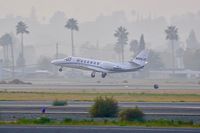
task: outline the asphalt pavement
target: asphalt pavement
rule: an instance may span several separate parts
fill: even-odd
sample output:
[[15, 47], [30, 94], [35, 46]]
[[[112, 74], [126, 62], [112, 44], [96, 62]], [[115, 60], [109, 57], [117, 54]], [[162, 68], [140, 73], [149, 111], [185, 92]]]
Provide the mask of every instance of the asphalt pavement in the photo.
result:
[[43, 132], [52, 133], [199, 133], [200, 131], [200, 129], [190, 128], [155, 128], [137, 127], [111, 127], [105, 126], [107, 127], [99, 126], [0, 126], [0, 133], [45, 133]]
[[[24, 85], [6, 84], [4, 85], [3, 83], [0, 87], [0, 91], [8, 90], [12, 90], [19, 91], [32, 89], [33, 90], [50, 90], [54, 89], [59, 90], [65, 90], [74, 89], [78, 90], [87, 89], [103, 89], [101, 90], [113, 89], [117, 90], [118, 89], [138, 89], [142, 90], [145, 89], [149, 90], [150, 89], [154, 89], [153, 84], [128, 84], [124, 83], [118, 84], [101, 84], [93, 83], [89, 84], [85, 84], [69, 83], [71, 84], [63, 83], [64, 84], [58, 83], [50, 83], [46, 84], [40, 84]], [[181, 90], [186, 89], [190, 89], [199, 90], [199, 85], [197, 84], [184, 84], [184, 86], [181, 84], [160, 84], [159, 87], [159, 89], [179, 89]]]
[[[88, 112], [90, 107], [92, 106], [93, 102], [83, 102], [73, 101], [69, 101], [67, 106], [52, 106], [52, 101], [0, 101], [0, 111], [1, 113], [6, 112], [11, 112], [9, 113], [16, 112], [20, 112], [20, 111], [24, 113], [29, 112], [40, 112], [41, 108], [45, 107], [46, 108], [48, 113], [57, 113], [76, 112]], [[167, 113], [176, 114], [200, 115], [200, 103], [180, 102], [175, 103], [165, 102], [119, 102], [120, 109], [121, 108], [133, 108], [137, 106], [138, 107], [144, 111], [144, 113], [152, 113], [156, 114], [160, 113], [165, 114]]]
[[[46, 108], [45, 115], [53, 119], [61, 120], [66, 117], [71, 117], [75, 119], [84, 119], [89, 118], [89, 110], [93, 103], [94, 102], [89, 102], [69, 101], [67, 106], [52, 106], [52, 101], [0, 101], [0, 119], [3, 120], [16, 120], [22, 118], [35, 118], [39, 117], [42, 113], [43, 108]], [[180, 102], [172, 102], [174, 103], [166, 102], [119, 102], [119, 106], [121, 109], [138, 107], [145, 113], [145, 119], [164, 119], [192, 121], [196, 122], [200, 122], [200, 103]]]

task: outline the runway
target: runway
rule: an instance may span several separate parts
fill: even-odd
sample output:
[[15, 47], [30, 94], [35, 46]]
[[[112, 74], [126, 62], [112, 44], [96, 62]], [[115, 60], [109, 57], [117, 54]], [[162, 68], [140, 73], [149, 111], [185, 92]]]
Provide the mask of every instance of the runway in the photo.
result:
[[112, 127], [94, 126], [0, 126], [0, 132], [3, 133], [42, 133], [46, 132], [51, 133], [199, 133], [200, 131], [200, 129], [190, 128], [155, 128], [137, 127]]
[[[117, 84], [109, 83], [111, 84], [101, 83], [103, 84], [91, 83], [88, 84], [84, 83], [83, 84], [77, 83], [50, 83], [46, 84], [41, 84], [23, 85], [19, 85], [9, 84], [3, 85], [3, 83], [0, 87], [0, 91], [2, 91], [6, 89], [8, 90], [17, 91], [17, 90], [20, 91], [34, 89], [35, 91], [40, 90], [50, 90], [55, 89], [59, 91], [59, 90], [61, 91], [71, 89], [76, 89], [80, 90], [85, 89], [118, 89], [154, 89], [153, 86], [154, 85], [153, 83], [143, 84], [138, 83], [138, 84], [123, 83]], [[181, 84], [160, 84], [159, 87], [161, 89], [181, 89], [179, 90], [188, 89], [199, 90], [199, 85], [197, 84], [185, 84], [184, 86]]]

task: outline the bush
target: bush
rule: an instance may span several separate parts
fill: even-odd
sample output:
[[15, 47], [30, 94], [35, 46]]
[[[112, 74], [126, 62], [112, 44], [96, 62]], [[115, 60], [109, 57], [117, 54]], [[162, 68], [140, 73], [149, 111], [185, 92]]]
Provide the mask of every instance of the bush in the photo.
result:
[[72, 122], [72, 119], [70, 118], [65, 118], [64, 121], [65, 123]]
[[18, 79], [14, 79], [14, 80], [8, 82], [8, 84], [27, 84], [31, 85], [33, 83], [28, 82], [24, 82]]
[[128, 83], [128, 81], [126, 80], [124, 80], [123, 83]]
[[0, 84], [7, 84], [7, 82], [3, 80], [1, 82], [0, 80]]
[[10, 84], [24, 84], [24, 82], [18, 79], [14, 79], [14, 80], [7, 82]]
[[20, 124], [47, 124], [51, 122], [50, 118], [46, 117], [40, 117], [36, 119], [28, 119], [24, 118], [17, 120], [17, 123]]
[[50, 118], [46, 117], [41, 117], [35, 120], [34, 121], [35, 124], [46, 124], [51, 122]]
[[56, 100], [53, 102], [53, 106], [63, 106], [67, 105], [67, 101], [60, 101]]
[[95, 100], [95, 102], [93, 106], [91, 107], [90, 111], [90, 115], [93, 117], [116, 117], [118, 113], [118, 102], [111, 97], [112, 98], [104, 97], [106, 98], [98, 97]]
[[133, 109], [128, 108], [130, 109], [126, 109], [122, 111], [119, 113], [119, 117], [121, 121], [135, 121], [135, 120], [139, 121], [143, 121], [144, 113], [137, 107]]

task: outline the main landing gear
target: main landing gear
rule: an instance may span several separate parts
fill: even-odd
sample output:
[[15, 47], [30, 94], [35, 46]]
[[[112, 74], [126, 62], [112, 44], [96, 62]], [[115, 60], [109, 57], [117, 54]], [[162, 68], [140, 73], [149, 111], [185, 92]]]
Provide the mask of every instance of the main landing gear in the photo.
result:
[[63, 67], [59, 68], [59, 72], [62, 72], [62, 68]]
[[107, 74], [108, 73], [102, 73], [101, 77], [102, 75], [102, 78], [105, 78]]
[[[107, 73], [102, 72], [101, 77], [104, 78], [106, 77]], [[94, 78], [95, 77], [95, 73], [97, 72], [94, 71], [91, 73], [91, 77]]]
[[95, 72], [92, 72], [91, 75], [92, 78], [96, 77], [95, 76]]

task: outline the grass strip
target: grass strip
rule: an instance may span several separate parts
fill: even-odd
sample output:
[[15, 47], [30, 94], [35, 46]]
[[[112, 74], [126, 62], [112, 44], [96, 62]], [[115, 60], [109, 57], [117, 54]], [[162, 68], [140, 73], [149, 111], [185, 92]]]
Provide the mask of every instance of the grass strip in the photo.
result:
[[200, 124], [198, 123], [194, 123], [191, 121], [170, 120], [161, 119], [159, 120], [155, 120], [137, 121], [120, 121], [116, 119], [116, 120], [103, 119], [99, 121], [100, 120], [91, 119], [77, 120], [73, 120], [69, 118], [67, 118], [62, 121], [58, 121], [52, 120], [46, 117], [41, 117], [37, 119], [20, 119], [16, 121], [0, 121], [0, 125], [49, 125], [56, 126], [54, 125], [61, 126], [71, 125], [84, 126], [84, 125], [91, 126], [134, 126], [153, 127], [181, 127], [196, 128], [200, 128]]

